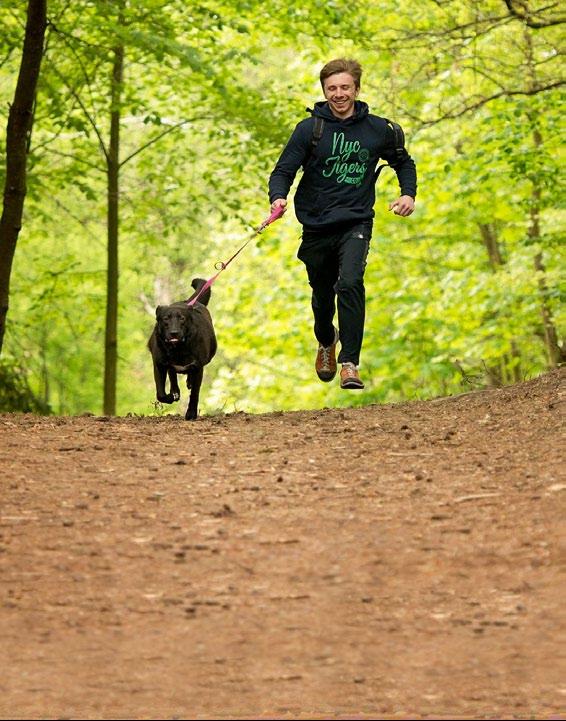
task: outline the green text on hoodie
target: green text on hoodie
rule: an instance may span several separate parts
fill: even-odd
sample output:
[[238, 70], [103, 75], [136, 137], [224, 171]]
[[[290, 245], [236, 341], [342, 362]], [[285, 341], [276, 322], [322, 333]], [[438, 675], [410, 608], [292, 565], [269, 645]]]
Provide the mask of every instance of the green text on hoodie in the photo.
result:
[[[402, 195], [416, 196], [417, 181], [415, 164], [406, 149], [399, 159], [395, 151], [395, 134], [384, 118], [370, 114], [366, 102], [355, 101], [355, 113], [344, 121], [333, 115], [326, 101], [316, 103], [311, 117], [299, 122], [281, 155], [269, 179], [269, 195], [271, 203], [278, 198], [286, 198], [299, 168], [304, 165], [304, 172], [297, 188], [294, 202], [297, 219], [305, 228], [315, 230], [338, 224], [360, 222], [374, 217], [375, 191], [375, 169], [380, 158], [393, 165], [397, 175]], [[324, 118], [324, 130], [313, 155], [312, 138], [315, 115]]]

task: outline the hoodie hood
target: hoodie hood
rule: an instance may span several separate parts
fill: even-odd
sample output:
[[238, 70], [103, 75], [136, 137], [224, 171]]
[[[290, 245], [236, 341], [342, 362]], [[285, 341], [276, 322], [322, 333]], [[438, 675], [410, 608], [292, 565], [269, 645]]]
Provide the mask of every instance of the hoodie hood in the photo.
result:
[[346, 119], [341, 119], [335, 116], [332, 112], [327, 101], [322, 101], [316, 102], [313, 109], [306, 109], [315, 117], [322, 117], [325, 121], [344, 124], [352, 124], [360, 121], [367, 117], [369, 113], [369, 107], [365, 102], [357, 100], [354, 103], [354, 114]]

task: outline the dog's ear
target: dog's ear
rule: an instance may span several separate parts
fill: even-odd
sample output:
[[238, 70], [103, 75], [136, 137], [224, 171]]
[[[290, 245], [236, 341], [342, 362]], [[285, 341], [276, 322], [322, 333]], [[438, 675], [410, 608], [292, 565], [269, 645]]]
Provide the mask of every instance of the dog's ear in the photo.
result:
[[156, 308], [156, 318], [159, 319], [160, 315], [162, 315], [164, 307], [166, 306], [161, 306], [161, 305]]

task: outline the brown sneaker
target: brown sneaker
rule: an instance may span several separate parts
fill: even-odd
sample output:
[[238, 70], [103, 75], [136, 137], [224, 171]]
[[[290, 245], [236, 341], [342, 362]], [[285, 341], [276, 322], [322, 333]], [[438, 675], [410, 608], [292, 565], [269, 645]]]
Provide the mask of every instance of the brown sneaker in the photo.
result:
[[342, 365], [340, 376], [340, 387], [343, 389], [364, 389], [364, 384], [360, 378], [358, 371], [354, 363], [347, 362]]
[[326, 347], [319, 344], [315, 365], [316, 372], [320, 380], [327, 382], [331, 381], [335, 376], [337, 371], [336, 352], [336, 348], [339, 338], [338, 332], [335, 328], [335, 337], [334, 341], [330, 346]]

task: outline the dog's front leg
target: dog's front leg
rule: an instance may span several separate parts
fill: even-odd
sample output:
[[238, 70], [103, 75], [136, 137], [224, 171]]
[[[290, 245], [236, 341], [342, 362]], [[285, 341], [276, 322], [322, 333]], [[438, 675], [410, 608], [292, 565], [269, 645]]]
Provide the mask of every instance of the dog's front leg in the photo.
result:
[[165, 385], [167, 374], [167, 366], [154, 362], [154, 376], [156, 388], [156, 397], [159, 402], [170, 404], [179, 399], [179, 396], [175, 399], [172, 393], [166, 393], [165, 389]]
[[185, 419], [188, 420], [196, 420], [198, 413], [198, 405], [200, 389], [203, 377], [203, 368], [201, 366], [190, 370], [187, 375], [187, 387], [190, 388], [190, 397]]
[[168, 373], [170, 384], [170, 395], [172, 396], [174, 401], [178, 401], [180, 398], [180, 389], [178, 383], [176, 370], [169, 368]]

